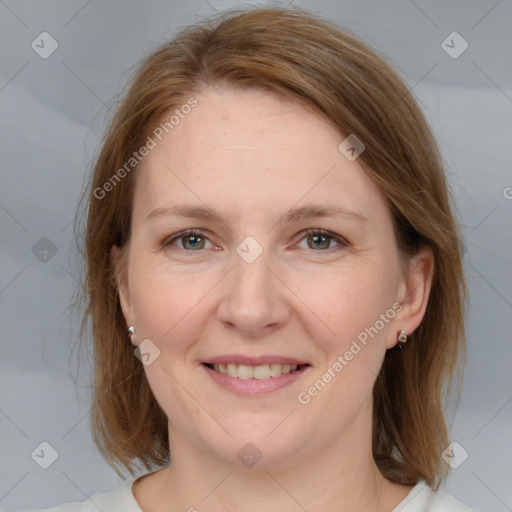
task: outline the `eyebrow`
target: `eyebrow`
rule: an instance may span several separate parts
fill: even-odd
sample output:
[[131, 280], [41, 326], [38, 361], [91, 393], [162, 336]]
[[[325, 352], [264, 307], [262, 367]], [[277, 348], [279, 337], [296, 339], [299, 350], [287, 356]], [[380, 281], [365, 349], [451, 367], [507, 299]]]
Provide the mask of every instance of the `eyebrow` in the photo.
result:
[[[362, 222], [368, 222], [368, 219], [362, 214], [357, 211], [334, 205], [322, 205], [308, 204], [303, 206], [293, 208], [280, 215], [278, 222], [287, 222], [289, 223], [311, 218], [324, 217], [344, 217], [353, 219]], [[158, 208], [154, 210], [147, 215], [146, 220], [163, 216], [172, 216], [199, 219], [206, 219], [216, 221], [222, 223], [226, 223], [221, 214], [206, 206], [182, 204], [168, 207]]]

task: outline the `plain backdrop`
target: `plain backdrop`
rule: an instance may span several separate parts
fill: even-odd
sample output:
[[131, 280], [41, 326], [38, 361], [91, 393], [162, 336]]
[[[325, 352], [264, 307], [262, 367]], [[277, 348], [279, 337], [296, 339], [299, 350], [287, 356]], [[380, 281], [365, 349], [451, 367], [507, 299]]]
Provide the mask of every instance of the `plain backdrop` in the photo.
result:
[[[77, 387], [73, 379], [78, 320], [69, 309], [78, 286], [80, 269], [72, 227], [77, 205], [113, 104], [136, 63], [158, 44], [173, 36], [179, 28], [226, 8], [264, 5], [211, 0], [91, 1], [83, 0], [25, 1], [1, 0], [0, 5], [0, 121], [1, 167], [0, 206], [1, 244], [0, 296], [1, 371], [0, 380], [0, 509], [24, 510], [84, 499], [93, 494], [110, 490], [120, 480], [95, 449], [89, 432], [87, 360], [83, 360]], [[459, 463], [441, 488], [483, 512], [512, 511], [512, 371], [512, 285], [511, 268], [512, 240], [512, 186], [511, 163], [512, 129], [512, 2], [508, 0], [386, 0], [325, 0], [294, 3], [339, 23], [389, 57], [421, 103], [441, 146], [464, 237], [466, 267], [471, 300], [467, 319], [468, 352], [463, 395], [450, 429]], [[40, 467], [57, 457], [47, 469]]]

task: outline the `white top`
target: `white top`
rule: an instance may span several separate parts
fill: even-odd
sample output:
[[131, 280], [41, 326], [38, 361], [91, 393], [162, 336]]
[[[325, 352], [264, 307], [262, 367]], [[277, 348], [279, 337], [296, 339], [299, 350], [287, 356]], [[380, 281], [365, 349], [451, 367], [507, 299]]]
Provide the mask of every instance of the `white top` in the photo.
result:
[[[105, 512], [143, 512], [132, 494], [132, 486], [136, 478], [122, 483], [111, 492], [92, 496], [89, 500], [65, 504], [51, 509], [45, 509], [45, 512], [96, 512], [100, 511]], [[403, 501], [394, 508], [392, 512], [475, 512], [477, 511], [465, 505], [443, 492], [433, 492], [424, 481], [420, 481]], [[41, 509], [33, 512], [43, 512]]]

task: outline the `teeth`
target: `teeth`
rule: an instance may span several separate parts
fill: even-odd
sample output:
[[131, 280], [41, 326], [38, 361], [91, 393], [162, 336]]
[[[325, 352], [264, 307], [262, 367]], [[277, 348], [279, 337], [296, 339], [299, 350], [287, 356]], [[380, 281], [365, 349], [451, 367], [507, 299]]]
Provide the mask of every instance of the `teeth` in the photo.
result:
[[238, 369], [236, 364], [230, 363], [228, 364], [227, 365], [227, 375], [231, 377], [237, 377], [238, 375]]
[[282, 365], [280, 364], [275, 363], [270, 365], [270, 373], [271, 377], [277, 377], [281, 375]]
[[239, 366], [238, 364], [238, 378], [243, 379], [252, 379], [254, 376], [254, 367], [240, 364]]
[[261, 379], [259, 380], [269, 379], [271, 375], [270, 368], [270, 367], [267, 363], [266, 365], [256, 366], [253, 371], [253, 375], [255, 379]]
[[265, 380], [274, 377], [278, 377], [284, 374], [289, 374], [297, 369], [297, 365], [282, 364], [276, 363], [268, 364], [257, 366], [253, 366], [241, 364], [230, 363], [228, 364], [214, 364], [213, 366], [214, 370], [234, 378], [247, 379], [252, 379]]

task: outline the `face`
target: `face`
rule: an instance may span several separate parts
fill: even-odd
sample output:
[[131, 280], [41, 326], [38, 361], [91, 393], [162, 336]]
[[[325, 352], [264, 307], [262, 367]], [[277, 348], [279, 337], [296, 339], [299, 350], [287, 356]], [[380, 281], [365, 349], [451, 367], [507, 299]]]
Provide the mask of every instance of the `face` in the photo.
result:
[[384, 198], [357, 161], [350, 161], [337, 148], [344, 137], [319, 116], [297, 104], [265, 92], [209, 89], [197, 96], [198, 104], [154, 147], [138, 169], [127, 265], [120, 281], [121, 302], [128, 325], [134, 325], [137, 332], [132, 340], [147, 356], [146, 374], [155, 396], [168, 417], [172, 436], [200, 450], [239, 465], [251, 443], [261, 452], [261, 464], [293, 460], [344, 440], [367, 443], [371, 430], [371, 391], [387, 348], [394, 346], [400, 325], [400, 298], [405, 291], [390, 215]]

